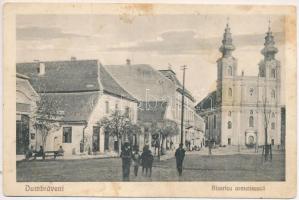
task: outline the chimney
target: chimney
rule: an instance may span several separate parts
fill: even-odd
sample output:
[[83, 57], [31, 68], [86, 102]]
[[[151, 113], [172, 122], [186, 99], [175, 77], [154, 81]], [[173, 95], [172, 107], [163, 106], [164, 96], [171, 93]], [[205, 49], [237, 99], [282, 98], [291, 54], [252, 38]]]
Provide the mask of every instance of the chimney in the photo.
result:
[[44, 75], [45, 73], [45, 63], [40, 62], [38, 68], [38, 75]]
[[127, 65], [131, 65], [131, 60], [130, 59], [126, 59], [126, 63]]
[[71, 59], [71, 61], [76, 61], [76, 57], [72, 56]]

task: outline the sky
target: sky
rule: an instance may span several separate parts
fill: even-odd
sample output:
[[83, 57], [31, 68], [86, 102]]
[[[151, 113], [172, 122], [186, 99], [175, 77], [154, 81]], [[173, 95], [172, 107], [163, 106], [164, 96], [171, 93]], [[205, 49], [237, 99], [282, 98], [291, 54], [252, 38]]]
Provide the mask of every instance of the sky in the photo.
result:
[[68, 60], [72, 57], [79, 59], [99, 59], [103, 65], [120, 64], [126, 64], [126, 59], [130, 59], [132, 64], [148, 64], [157, 69], [171, 69], [176, 72], [178, 79], [182, 81], [182, 73], [181, 66], [186, 65], [186, 87], [191, 91], [197, 102], [204, 98], [207, 94], [215, 89], [217, 72], [216, 61], [221, 55], [219, 51], [226, 23], [230, 25], [233, 41], [236, 48], [232, 55], [238, 60], [238, 75], [243, 70], [245, 75], [256, 76], [258, 72], [258, 63], [263, 57], [260, 52], [263, 47], [265, 34], [268, 29], [270, 19], [270, 24], [278, 50], [277, 59], [281, 61], [283, 81], [284, 83], [284, 17], [277, 15], [232, 15], [228, 16], [192, 14], [168, 15], [156, 15], [125, 16], [115, 15], [18, 15], [16, 20], [17, 62], [31, 62], [35, 60], [45, 61]]

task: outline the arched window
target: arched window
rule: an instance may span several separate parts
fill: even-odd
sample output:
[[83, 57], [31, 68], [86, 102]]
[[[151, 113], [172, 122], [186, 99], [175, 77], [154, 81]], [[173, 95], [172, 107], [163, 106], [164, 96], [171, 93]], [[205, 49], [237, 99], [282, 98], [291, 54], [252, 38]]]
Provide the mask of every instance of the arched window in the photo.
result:
[[231, 98], [232, 94], [232, 89], [230, 87], [228, 90], [228, 94]]
[[254, 120], [253, 116], [250, 116], [249, 119], [249, 127], [254, 127]]
[[231, 116], [231, 111], [228, 111], [228, 116]]
[[271, 96], [274, 100], [275, 98], [275, 90], [272, 90], [271, 92]]
[[227, 126], [228, 124], [228, 129], [231, 129], [232, 127], [232, 122], [230, 121], [229, 120]]
[[272, 78], [276, 78], [276, 71], [277, 70], [273, 69], [271, 71], [271, 76]]
[[272, 116], [272, 118], [275, 118], [275, 113], [273, 111]]
[[231, 76], [232, 76], [232, 67], [230, 66], [228, 66], [228, 75]]
[[252, 89], [251, 87], [249, 91], [250, 92], [250, 96], [252, 96], [254, 91], [253, 87]]

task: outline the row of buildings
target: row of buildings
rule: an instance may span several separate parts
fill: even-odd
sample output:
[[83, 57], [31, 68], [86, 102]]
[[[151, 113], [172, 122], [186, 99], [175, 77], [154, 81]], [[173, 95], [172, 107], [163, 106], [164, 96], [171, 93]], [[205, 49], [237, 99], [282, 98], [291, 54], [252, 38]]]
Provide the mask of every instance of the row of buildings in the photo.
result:
[[[23, 154], [25, 150], [31, 146], [38, 150], [42, 144], [46, 150], [57, 150], [61, 145], [67, 154], [84, 154], [90, 151], [97, 153], [111, 153], [119, 151], [119, 142], [123, 143], [126, 138], [118, 139], [98, 124], [100, 120], [111, 115], [116, 110], [125, 114], [134, 124], [138, 124], [141, 128], [140, 134], [134, 135], [133, 143], [141, 148], [147, 144], [152, 148], [162, 141], [161, 136], [157, 136], [151, 127], [167, 124], [178, 129], [163, 138], [163, 148], [171, 150], [177, 147], [180, 142], [181, 99], [183, 94], [182, 86], [172, 69], [158, 71], [149, 65], [142, 64], [132, 65], [128, 59], [125, 65], [108, 65], [104, 66], [97, 60], [78, 60], [72, 57], [69, 61], [36, 61], [28, 63], [20, 63], [16, 64], [17, 72], [17, 117], [16, 148], [17, 154]], [[195, 100], [190, 92], [186, 90], [184, 136], [185, 145], [189, 148], [196, 146], [200, 147], [204, 146], [204, 137], [205, 125], [204, 121], [195, 111]], [[37, 120], [48, 120], [52, 126], [46, 135], [35, 125]], [[55, 113], [55, 119], [51, 118]]]
[[[163, 140], [162, 145], [164, 149], [172, 149], [177, 147], [181, 140], [180, 132], [182, 95], [186, 97], [185, 103], [183, 139], [186, 148], [199, 147], [205, 146], [205, 141], [211, 141], [222, 146], [238, 145], [250, 147], [265, 144], [280, 145], [284, 146], [285, 140], [285, 108], [281, 103], [281, 66], [275, 55], [278, 51], [275, 45], [274, 38], [270, 27], [266, 34], [264, 46], [261, 52], [264, 57], [258, 64], [259, 72], [257, 76], [245, 76], [243, 71], [241, 75], [237, 74], [238, 69], [237, 59], [231, 54], [235, 50], [229, 25], [227, 24], [220, 49], [222, 55], [217, 61], [217, 85], [216, 90], [210, 93], [201, 101], [197, 105], [191, 93], [186, 89], [183, 95], [183, 86], [178, 80], [174, 71], [170, 68], [163, 70], [156, 70], [152, 66], [144, 64], [131, 64], [129, 59], [124, 65], [103, 65], [97, 60], [75, 60], [42, 62], [38, 61], [27, 63], [17, 63], [17, 153], [23, 153], [25, 149], [32, 145], [37, 148], [43, 141], [36, 127], [32, 127], [33, 121], [41, 117], [34, 114], [44, 100], [55, 107], [59, 117], [54, 120], [57, 126], [52, 128], [46, 140], [46, 150], [54, 150], [61, 146], [65, 149], [66, 154], [76, 154], [85, 153], [90, 149], [99, 153], [119, 151], [119, 140], [98, 124], [99, 120], [109, 115], [116, 110], [126, 114], [131, 121], [141, 127], [140, 133], [134, 135], [133, 143], [141, 149], [146, 144], [153, 147], [162, 140], [161, 135], [157, 135], [153, 128], [165, 125], [175, 128]], [[45, 106], [46, 110], [52, 111]]]

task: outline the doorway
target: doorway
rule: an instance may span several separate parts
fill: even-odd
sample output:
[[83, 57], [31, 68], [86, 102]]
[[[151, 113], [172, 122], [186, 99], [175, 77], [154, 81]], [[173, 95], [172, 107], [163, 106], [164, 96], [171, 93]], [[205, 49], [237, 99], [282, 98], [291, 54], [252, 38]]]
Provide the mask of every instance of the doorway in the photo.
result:
[[100, 148], [99, 143], [100, 138], [99, 136], [100, 128], [96, 126], [94, 126], [93, 129], [93, 135], [92, 140], [93, 148], [93, 152], [95, 152], [99, 151]]
[[17, 120], [16, 123], [16, 154], [19, 155], [24, 155], [25, 151], [28, 149], [29, 145], [29, 117], [26, 115], [21, 115], [21, 116], [20, 120]]

